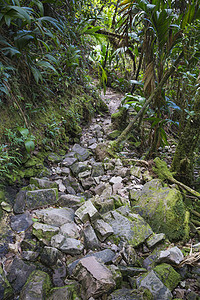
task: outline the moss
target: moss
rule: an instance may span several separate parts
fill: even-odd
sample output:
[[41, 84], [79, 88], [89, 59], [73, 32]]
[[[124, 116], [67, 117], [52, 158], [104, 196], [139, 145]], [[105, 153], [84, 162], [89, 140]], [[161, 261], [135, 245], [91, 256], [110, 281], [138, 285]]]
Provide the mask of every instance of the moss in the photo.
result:
[[111, 115], [111, 121], [112, 123], [114, 128], [118, 130], [123, 130], [127, 125], [127, 109], [125, 108], [119, 108], [121, 109], [117, 112]]
[[34, 271], [33, 271], [28, 278], [28, 279], [22, 290], [22, 293], [27, 290], [29, 294], [29, 296], [32, 296], [33, 298], [38, 297], [38, 291], [34, 289], [37, 287], [37, 283], [39, 283], [39, 285], [42, 281], [42, 298], [45, 298], [49, 292], [51, 288], [52, 284], [51, 283], [50, 276], [46, 273], [42, 271], [38, 270]]
[[154, 160], [154, 162], [156, 166], [154, 168], [153, 166], [153, 171], [157, 174], [158, 178], [162, 180], [165, 180], [169, 178], [172, 178], [175, 173], [171, 172], [170, 171], [167, 166], [167, 163], [164, 161], [160, 160], [160, 158], [156, 157]]
[[157, 266], [153, 269], [156, 273], [165, 286], [171, 291], [178, 285], [181, 280], [181, 278], [180, 274], [176, 272], [172, 266], [165, 263], [164, 263]]

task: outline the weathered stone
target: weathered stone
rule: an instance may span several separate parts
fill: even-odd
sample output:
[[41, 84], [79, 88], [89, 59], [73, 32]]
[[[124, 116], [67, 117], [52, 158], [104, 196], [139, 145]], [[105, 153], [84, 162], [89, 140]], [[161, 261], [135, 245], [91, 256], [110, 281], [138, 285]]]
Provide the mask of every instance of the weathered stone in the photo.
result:
[[113, 198], [108, 198], [101, 196], [97, 195], [91, 199], [92, 202], [96, 208], [97, 208], [98, 212], [102, 214], [112, 210], [114, 209], [114, 202]]
[[122, 177], [118, 176], [116, 177], [112, 177], [109, 182], [110, 184], [114, 185], [115, 184], [119, 184], [117, 183], [121, 184], [122, 182]]
[[153, 232], [150, 226], [145, 222], [143, 218], [136, 214], [132, 214], [128, 216], [128, 218], [122, 215], [122, 214], [115, 210], [111, 212], [104, 214], [103, 218], [112, 228], [114, 232], [115, 237], [120, 239], [121, 242], [125, 242], [136, 247], [145, 241]]
[[77, 294], [79, 294], [80, 287], [78, 283], [74, 281], [73, 280], [73, 285], [68, 284], [65, 286], [53, 288], [50, 293], [50, 296], [46, 299], [49, 300], [74, 300], [74, 299], [78, 300], [80, 299]]
[[62, 166], [66, 167], [70, 167], [75, 163], [77, 162], [77, 158], [71, 157], [66, 157], [62, 162]]
[[59, 233], [59, 234], [54, 235], [51, 239], [51, 246], [56, 248], [60, 248], [63, 244], [65, 239], [65, 236]]
[[93, 190], [93, 192], [97, 195], [101, 195], [105, 188], [105, 184], [104, 183], [100, 183], [99, 185], [98, 183], [98, 187], [97, 185]]
[[95, 230], [99, 239], [99, 240], [103, 242], [107, 237], [113, 234], [113, 230], [111, 226], [103, 220], [101, 219], [97, 220], [93, 223], [93, 225]]
[[44, 222], [46, 224], [56, 226], [61, 226], [66, 223], [69, 223], [74, 221], [74, 213], [73, 209], [69, 208], [48, 208], [50, 209], [45, 209], [39, 210], [35, 212], [36, 216], [38, 217], [40, 221]]
[[104, 170], [103, 165], [100, 161], [100, 163], [94, 163], [92, 166], [92, 171], [91, 176], [94, 177], [98, 177], [104, 175]]
[[23, 300], [41, 300], [45, 299], [51, 287], [51, 283], [50, 278], [48, 274], [39, 270], [37, 270], [32, 272], [22, 290], [20, 294], [20, 299]]
[[36, 261], [40, 253], [39, 252], [31, 251], [24, 251], [23, 250], [22, 255], [23, 260], [32, 261], [32, 262]]
[[113, 185], [113, 194], [117, 194], [120, 190], [122, 190], [124, 186], [123, 185], [122, 183], [116, 183], [114, 184]]
[[57, 232], [58, 234], [59, 229], [58, 227], [41, 223], [37, 222], [33, 224], [33, 231], [32, 231], [35, 236], [46, 245], [48, 245], [50, 243], [52, 236], [56, 235]]
[[64, 168], [61, 168], [61, 174], [65, 176], [71, 175], [70, 174], [70, 169], [66, 167], [62, 167]]
[[74, 255], [78, 255], [82, 253], [84, 248], [83, 244], [78, 240], [73, 238], [65, 238], [63, 243], [62, 244], [58, 249], [67, 254]]
[[[115, 257], [115, 253], [111, 250], [110, 249], [107, 249], [93, 253], [88, 254], [84, 257], [87, 257], [94, 256], [97, 260], [102, 262], [103, 263], [107, 264], [111, 263], [114, 257]], [[80, 260], [81, 259], [78, 259], [74, 261], [67, 266], [68, 272], [71, 277], [73, 271]]]
[[84, 179], [90, 176], [91, 174], [91, 170], [87, 170], [87, 171], [82, 172], [78, 174], [78, 178], [80, 179]]
[[155, 246], [157, 244], [165, 239], [165, 234], [163, 233], [159, 233], [161, 234], [154, 234], [147, 239], [147, 246], [151, 248]]
[[75, 176], [77, 177], [79, 173], [86, 172], [84, 171], [89, 171], [90, 169], [90, 165], [89, 167], [87, 162], [77, 162], [75, 163], [71, 166], [70, 167], [70, 168], [74, 175]]
[[176, 247], [171, 248], [164, 251], [161, 251], [158, 258], [158, 262], [163, 262], [170, 263], [178, 265], [184, 258], [184, 256], [180, 249], [176, 246]]
[[16, 197], [15, 203], [13, 209], [15, 214], [22, 214], [24, 212], [26, 204], [26, 191], [20, 190]]
[[63, 183], [61, 179], [56, 180], [55, 182], [58, 186], [58, 190], [61, 192], [65, 192], [66, 191], [66, 187]]
[[108, 300], [142, 300], [146, 299], [153, 300], [153, 296], [152, 298], [148, 291], [142, 290], [140, 291], [139, 289], [135, 290], [124, 288], [116, 290], [109, 295]]
[[90, 188], [95, 186], [96, 185], [94, 179], [91, 177], [89, 177], [85, 179], [81, 179], [81, 183], [84, 189], [87, 190], [85, 189], [90, 189]]
[[41, 262], [49, 267], [52, 266], [56, 265], [57, 261], [62, 258], [62, 254], [58, 249], [53, 247], [49, 247], [45, 246], [43, 249], [41, 254], [40, 257]]
[[26, 212], [26, 213], [14, 216], [11, 217], [11, 226], [12, 230], [16, 231], [18, 233], [22, 231], [24, 231], [28, 229], [33, 223], [32, 218], [29, 212]]
[[162, 282], [154, 271], [152, 270], [147, 276], [137, 282], [138, 287], [143, 287], [148, 289], [152, 294], [154, 298], [152, 299], [158, 299], [167, 300], [172, 299], [172, 295], [170, 291]]
[[100, 246], [98, 239], [93, 228], [90, 224], [89, 222], [85, 224], [85, 227], [83, 231], [84, 237], [84, 244], [86, 249], [90, 249], [94, 250], [99, 248]]
[[63, 207], [68, 207], [77, 209], [77, 208], [81, 206], [84, 201], [84, 198], [82, 197], [77, 196], [68, 194], [63, 194], [65, 195], [61, 195], [58, 200], [58, 204]]
[[26, 207], [29, 209], [34, 209], [42, 207], [42, 206], [54, 204], [57, 202], [58, 196], [58, 192], [56, 188], [52, 188], [54, 189], [43, 189], [32, 191], [27, 191], [26, 196]]
[[112, 264], [110, 265], [108, 265], [107, 268], [112, 272], [113, 278], [116, 284], [115, 288], [117, 289], [121, 288], [123, 277], [122, 279], [122, 275], [118, 267]]
[[76, 222], [69, 222], [71, 223], [66, 223], [60, 227], [60, 232], [63, 236], [73, 238], [78, 238], [79, 236], [79, 231], [78, 226], [74, 223]]
[[135, 167], [133, 167], [130, 169], [130, 173], [131, 175], [140, 179], [141, 177], [141, 168], [139, 167], [134, 166]]
[[176, 272], [172, 266], [164, 263], [163, 264], [157, 265], [153, 270], [157, 275], [159, 278], [163, 283], [170, 291], [174, 290], [174, 288], [178, 285], [181, 280], [181, 278], [180, 274]]
[[19, 258], [15, 258], [10, 266], [9, 266], [7, 278], [15, 292], [19, 292], [24, 285], [27, 280], [28, 276], [37, 268], [33, 265], [29, 265], [25, 263], [20, 259]]
[[40, 189], [46, 189], [57, 188], [57, 186], [56, 182], [51, 181], [43, 179], [35, 178], [32, 177], [30, 180], [30, 184], [33, 184]]
[[0, 266], [0, 299], [11, 299], [11, 298], [13, 291], [12, 293], [12, 288], [4, 273], [2, 268]]
[[93, 221], [100, 217], [97, 210], [92, 203], [91, 200], [87, 200], [82, 206], [76, 210], [75, 215], [78, 216], [81, 221], [84, 222], [88, 221], [89, 219]]
[[139, 275], [139, 274], [147, 272], [148, 271], [144, 268], [134, 267], [128, 266], [124, 266], [120, 265], [118, 266], [120, 273], [121, 271], [122, 276], [127, 279], [130, 276], [131, 277]]
[[130, 200], [134, 210], [138, 212], [150, 225], [154, 231], [158, 233], [161, 232], [165, 233], [167, 237], [171, 240], [183, 239], [187, 239], [189, 235], [189, 212], [185, 208], [182, 197], [181, 193], [175, 188], [163, 187], [161, 180], [155, 179], [146, 183], [141, 191], [133, 192], [135, 191], [130, 191]]
[[82, 147], [78, 144], [75, 144], [72, 149], [72, 150], [75, 154], [75, 155], [79, 161], [84, 161], [90, 156], [90, 152], [86, 149]]
[[104, 265], [98, 262], [95, 257], [91, 256], [91, 257], [82, 258], [77, 265], [73, 272], [73, 277], [79, 281], [81, 283], [82, 287], [82, 296], [84, 299], [88, 299], [92, 297], [96, 298], [101, 296], [104, 294], [108, 293], [114, 289], [115, 285], [115, 283], [113, 279], [111, 271], [107, 269]]

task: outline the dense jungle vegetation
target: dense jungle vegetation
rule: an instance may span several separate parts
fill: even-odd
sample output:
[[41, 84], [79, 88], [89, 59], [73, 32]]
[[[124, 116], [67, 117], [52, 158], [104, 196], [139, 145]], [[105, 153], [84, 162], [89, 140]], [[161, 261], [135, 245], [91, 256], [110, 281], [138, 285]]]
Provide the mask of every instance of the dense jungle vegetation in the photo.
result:
[[37, 164], [49, 153], [59, 149], [60, 153], [67, 150], [70, 143], [76, 142], [81, 135], [81, 126], [89, 121], [96, 111], [106, 111], [106, 106], [99, 100], [98, 89], [93, 85], [94, 78], [98, 78], [100, 88], [112, 87], [125, 95], [120, 107], [123, 113], [130, 109], [133, 113], [133, 117], [116, 140], [109, 144], [114, 151], [121, 148], [125, 139], [129, 139], [144, 154], [146, 159], [156, 158], [158, 148], [168, 146], [172, 139], [177, 143], [175, 154], [172, 161], [171, 170], [176, 178], [183, 183], [198, 189], [199, 183], [194, 181], [193, 173], [195, 164], [199, 163], [200, 105], [200, 77], [199, 72], [200, 42], [200, 7], [198, 0], [117, 0], [75, 1], [33, 0], [29, 1], [5, 0], [0, 2], [0, 54], [1, 58], [0, 65], [0, 178], [1, 182], [15, 183], [35, 175], [22, 172], [22, 167], [31, 159], [37, 160]]

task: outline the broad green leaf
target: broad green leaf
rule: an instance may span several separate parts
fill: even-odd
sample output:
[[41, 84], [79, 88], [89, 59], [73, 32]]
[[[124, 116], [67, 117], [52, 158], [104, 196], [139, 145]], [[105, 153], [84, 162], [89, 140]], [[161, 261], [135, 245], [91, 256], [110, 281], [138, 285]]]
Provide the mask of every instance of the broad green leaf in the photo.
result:
[[26, 138], [28, 136], [29, 132], [29, 130], [27, 128], [17, 127], [18, 130], [22, 136]]
[[45, 61], [38, 61], [37, 64], [39, 66], [46, 69], [52, 69], [56, 74], [57, 72], [57, 71], [49, 62]]
[[38, 85], [39, 81], [40, 79], [42, 83], [43, 80], [42, 75], [40, 71], [35, 67], [31, 66], [31, 70], [35, 80]]
[[29, 153], [35, 149], [35, 144], [33, 140], [29, 139], [28, 139], [24, 142], [25, 146], [25, 147], [28, 153]]
[[28, 23], [29, 24], [31, 24], [31, 20], [30, 16], [27, 12], [27, 11], [31, 12], [30, 11], [32, 12], [32, 9], [25, 7], [13, 6], [9, 6], [10, 10], [14, 10], [15, 11], [25, 19]]

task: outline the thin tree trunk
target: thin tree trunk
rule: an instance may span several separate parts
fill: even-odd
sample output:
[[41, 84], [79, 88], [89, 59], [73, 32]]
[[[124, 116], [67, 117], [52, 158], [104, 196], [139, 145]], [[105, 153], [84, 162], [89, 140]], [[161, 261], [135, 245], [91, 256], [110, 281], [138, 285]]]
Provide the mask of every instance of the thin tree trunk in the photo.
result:
[[166, 72], [160, 82], [156, 88], [147, 100], [144, 105], [134, 118], [132, 119], [128, 125], [121, 134], [115, 141], [111, 142], [111, 146], [114, 148], [118, 148], [121, 142], [127, 139], [127, 138], [135, 123], [143, 114], [145, 110], [152, 101], [159, 93], [163, 86], [171, 75], [172, 75], [180, 61], [183, 56], [183, 52], [181, 52], [181, 53], [176, 60], [169, 70], [167, 71]]

